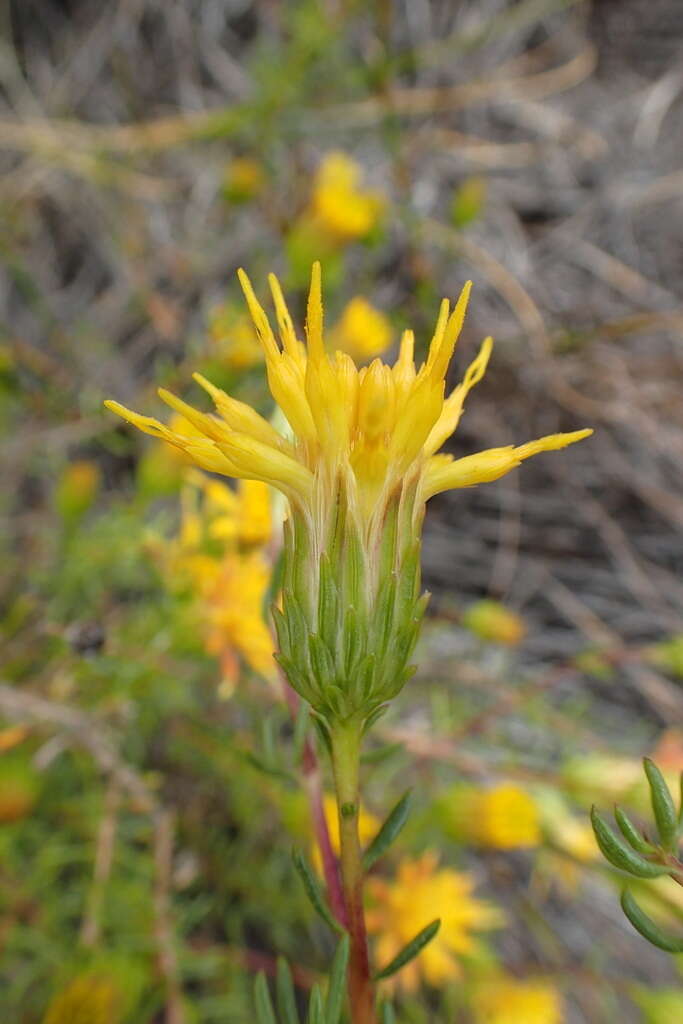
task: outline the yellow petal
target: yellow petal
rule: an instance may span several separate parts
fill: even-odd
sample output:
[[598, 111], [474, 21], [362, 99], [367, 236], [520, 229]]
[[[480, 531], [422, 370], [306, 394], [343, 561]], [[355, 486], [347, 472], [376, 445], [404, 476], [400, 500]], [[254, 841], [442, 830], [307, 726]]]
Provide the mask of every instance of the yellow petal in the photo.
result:
[[216, 418], [197, 410], [164, 388], [158, 388], [158, 395], [165, 403], [186, 419], [202, 434], [214, 440], [222, 440], [228, 432], [228, 427]]
[[485, 373], [492, 349], [493, 341], [489, 336], [483, 342], [479, 353], [474, 361], [470, 364], [462, 381], [445, 401], [441, 414], [425, 443], [425, 454], [430, 455], [437, 451], [454, 432], [458, 425], [465, 400], [472, 387], [480, 381]]
[[301, 366], [284, 354], [278, 358], [277, 363], [267, 362], [268, 385], [272, 395], [282, 411], [293, 431], [300, 440], [307, 442], [315, 442], [317, 435], [316, 426], [306, 393], [305, 376]]
[[313, 475], [304, 465], [277, 449], [264, 444], [247, 435], [235, 432], [230, 434], [229, 438], [218, 446], [220, 450], [238, 469], [236, 476], [264, 481], [291, 495], [292, 492], [306, 500], [310, 497], [313, 483]]
[[293, 456], [293, 446], [284, 438], [261, 416], [249, 405], [234, 398], [221, 389], [213, 385], [199, 373], [194, 373], [193, 378], [212, 398], [219, 412], [231, 430], [252, 435], [261, 442], [280, 448]]
[[430, 370], [441, 344], [449, 317], [450, 304], [448, 299], [444, 298], [441, 303], [436, 326], [429, 348], [427, 361], [423, 369]]
[[250, 281], [244, 270], [240, 268], [237, 273], [242, 288], [260, 341], [268, 359], [275, 359], [280, 353], [276, 342], [267, 316], [257, 299]]
[[310, 288], [307, 306], [306, 331], [309, 358], [315, 361], [324, 360], [326, 356], [323, 339], [323, 312], [321, 286], [321, 267], [319, 261], [315, 261], [312, 267]]
[[180, 432], [172, 430], [155, 418], [141, 415], [112, 400], [107, 400], [103, 403], [107, 408], [143, 432], [157, 438], [164, 440], [177, 447], [184, 448], [186, 441], [190, 439], [190, 435], [184, 435]]
[[425, 500], [439, 492], [451, 489], [471, 486], [496, 480], [515, 468], [525, 459], [544, 451], [558, 450], [587, 437], [594, 432], [590, 429], [584, 429], [577, 432], [553, 434], [517, 447], [511, 445], [487, 450], [454, 461], [447, 456], [434, 456], [429, 460], [422, 484], [422, 495]]
[[238, 478], [245, 475], [240, 471], [239, 467], [220, 450], [213, 441], [193, 438], [180, 446], [185, 453], [201, 468], [207, 471]]
[[277, 277], [271, 273], [268, 277], [270, 287], [276, 311], [277, 320], [284, 351], [294, 358], [300, 357], [300, 345], [297, 339], [292, 320], [290, 315]]
[[443, 335], [438, 345], [432, 353], [430, 349], [430, 362], [429, 369], [433, 376], [440, 378], [445, 377], [454, 349], [461, 331], [467, 309], [472, 282], [467, 280], [462, 290], [456, 305], [448, 320], [443, 332]]

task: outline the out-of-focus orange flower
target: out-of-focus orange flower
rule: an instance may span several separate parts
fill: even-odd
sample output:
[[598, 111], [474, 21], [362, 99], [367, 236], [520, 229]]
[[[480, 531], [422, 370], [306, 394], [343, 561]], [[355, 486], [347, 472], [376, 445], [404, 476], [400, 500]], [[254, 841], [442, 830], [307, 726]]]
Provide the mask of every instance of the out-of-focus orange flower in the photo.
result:
[[394, 881], [371, 877], [368, 883], [369, 909], [367, 915], [367, 930], [376, 937], [376, 954], [380, 964], [388, 964], [416, 934], [437, 917], [441, 919], [441, 926], [436, 935], [420, 954], [390, 980], [407, 991], [415, 991], [422, 979], [437, 988], [460, 974], [459, 956], [475, 952], [478, 943], [475, 932], [500, 926], [503, 922], [502, 912], [491, 903], [476, 898], [473, 894], [475, 883], [471, 875], [448, 868], [438, 868], [438, 856], [430, 851], [415, 860], [404, 859], [400, 863]]

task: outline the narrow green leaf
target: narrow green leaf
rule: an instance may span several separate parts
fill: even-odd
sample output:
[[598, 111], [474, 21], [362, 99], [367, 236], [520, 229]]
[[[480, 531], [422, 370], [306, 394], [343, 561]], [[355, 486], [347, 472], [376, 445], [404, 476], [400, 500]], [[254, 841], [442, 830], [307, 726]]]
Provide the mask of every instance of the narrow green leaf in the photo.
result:
[[651, 918], [642, 911], [630, 893], [628, 889], [624, 889], [621, 896], [621, 906], [626, 916], [635, 929], [652, 944], [666, 952], [675, 953], [683, 953], [683, 937], [679, 938], [665, 934]]
[[629, 846], [619, 838], [600, 816], [594, 806], [591, 811], [591, 821], [598, 845], [605, 858], [614, 866], [637, 877], [646, 878], [653, 878], [668, 873], [662, 866], [645, 860]]
[[372, 727], [384, 714], [388, 708], [387, 704], [382, 703], [371, 712], [364, 721], [363, 728], [363, 735], [367, 734]]
[[262, 758], [250, 751], [246, 751], [241, 755], [246, 763], [261, 773], [268, 776], [292, 783], [296, 784], [296, 779], [291, 773], [265, 762]]
[[282, 1024], [299, 1024], [299, 1020], [294, 987], [291, 971], [284, 957], [277, 957], [277, 973], [276, 988], [278, 1013]]
[[311, 718], [319, 738], [326, 750], [331, 755], [332, 749], [330, 733], [325, 721], [317, 714], [312, 711]]
[[340, 940], [331, 967], [328, 991], [325, 1006], [325, 1024], [339, 1024], [346, 990], [346, 978], [349, 955], [349, 936], [345, 933]]
[[319, 881], [302, 853], [295, 849], [292, 854], [294, 865], [302, 880], [307, 895], [314, 908], [331, 929], [339, 933], [343, 933], [343, 929], [333, 916], [323, 894]]
[[307, 1024], [325, 1024], [322, 994], [319, 986], [316, 983], [311, 990], [308, 1011]]
[[381, 1007], [380, 1012], [380, 1024], [396, 1024], [396, 1016], [392, 1005], [388, 1002], [384, 1002]]
[[644, 768], [650, 788], [651, 802], [661, 842], [664, 848], [670, 851], [676, 846], [678, 826], [677, 816], [672, 797], [667, 785], [659, 769], [651, 759], [647, 757], [643, 759]]
[[384, 744], [362, 754], [361, 761], [364, 764], [375, 764], [383, 762], [404, 749], [404, 743]]
[[396, 804], [387, 817], [379, 831], [366, 850], [363, 856], [363, 865], [366, 872], [383, 855], [396, 838], [406, 823], [409, 812], [410, 791], [406, 791]]
[[436, 919], [428, 925], [413, 938], [397, 955], [388, 965], [375, 974], [375, 979], [379, 980], [391, 976], [416, 957], [438, 932], [441, 923], [440, 919]]
[[257, 1024], [277, 1024], [277, 1022], [268, 987], [264, 972], [260, 972], [256, 979], [254, 989], [254, 1000]]
[[645, 854], [651, 854], [655, 852], [655, 848], [643, 837], [633, 824], [625, 813], [619, 806], [615, 806], [614, 813], [617, 824], [621, 832], [624, 837], [636, 851]]

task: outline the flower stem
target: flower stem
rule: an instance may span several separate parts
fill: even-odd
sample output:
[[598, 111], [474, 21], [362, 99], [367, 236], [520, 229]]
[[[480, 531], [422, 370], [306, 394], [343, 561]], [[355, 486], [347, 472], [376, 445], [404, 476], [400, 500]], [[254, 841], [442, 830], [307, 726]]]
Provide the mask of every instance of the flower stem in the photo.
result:
[[360, 751], [362, 728], [360, 721], [351, 720], [335, 725], [331, 732], [333, 769], [339, 818], [341, 870], [347, 921], [351, 944], [348, 977], [348, 988], [353, 1024], [376, 1024], [375, 997], [370, 973], [363, 901], [363, 888], [364, 876], [358, 828], [360, 802], [359, 785]]
[[[313, 827], [322, 863], [328, 898], [332, 912], [343, 927], [348, 928], [346, 909], [339, 873], [339, 866], [332, 845], [324, 809], [321, 772], [317, 757], [311, 741], [307, 738], [304, 744], [301, 763], [304, 787], [307, 793]], [[299, 712], [300, 700], [298, 695], [291, 687], [283, 675], [281, 679], [284, 696], [294, 722]]]

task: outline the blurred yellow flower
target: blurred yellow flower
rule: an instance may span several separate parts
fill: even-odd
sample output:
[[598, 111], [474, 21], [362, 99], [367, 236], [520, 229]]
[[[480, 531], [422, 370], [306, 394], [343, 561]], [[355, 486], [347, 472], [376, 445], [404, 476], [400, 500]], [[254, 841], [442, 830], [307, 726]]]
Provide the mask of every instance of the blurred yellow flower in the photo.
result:
[[526, 625], [521, 617], [501, 603], [490, 599], [475, 602], [465, 611], [462, 621], [464, 626], [481, 639], [508, 646], [517, 646], [523, 638], [526, 632]]
[[228, 304], [223, 304], [213, 308], [209, 314], [208, 327], [210, 337], [216, 346], [218, 358], [228, 367], [237, 371], [243, 371], [263, 362], [264, 354], [252, 322], [249, 317]]
[[535, 799], [524, 789], [512, 782], [502, 782], [489, 788], [482, 788], [467, 784], [458, 784], [445, 791], [437, 800], [434, 808], [441, 825], [447, 833], [461, 842], [501, 849], [511, 849], [537, 846], [541, 840], [539, 814]]
[[541, 979], [531, 979], [521, 980], [509, 976], [502, 975], [490, 978], [475, 988], [472, 998], [471, 1007], [475, 1024], [561, 1024], [563, 1017], [562, 1000], [557, 988], [549, 981]]
[[408, 991], [415, 991], [422, 979], [437, 988], [460, 974], [459, 955], [475, 953], [478, 943], [475, 932], [500, 926], [503, 922], [503, 915], [497, 907], [472, 895], [475, 883], [471, 875], [448, 868], [438, 868], [438, 856], [431, 851], [416, 860], [402, 859], [393, 883], [373, 876], [368, 881], [369, 909], [367, 915], [368, 933], [376, 935], [376, 957], [381, 966], [390, 962], [413, 937], [436, 917], [441, 918], [441, 926], [437, 934], [419, 955], [390, 980]]
[[355, 361], [360, 362], [376, 357], [388, 348], [392, 339], [392, 329], [389, 319], [362, 297], [356, 296], [346, 306], [338, 323], [331, 333], [333, 343], [341, 350], [348, 353]]
[[377, 192], [362, 190], [359, 186], [362, 167], [344, 153], [335, 151], [325, 156], [317, 171], [313, 184], [309, 214], [323, 232], [339, 243], [344, 243], [367, 236], [379, 219], [383, 206], [383, 199]]
[[191, 470], [181, 495], [181, 522], [178, 538], [161, 550], [166, 575], [172, 585], [179, 585], [191, 592], [194, 597], [209, 653], [220, 656], [225, 680], [234, 683], [239, 672], [238, 655], [253, 669], [267, 678], [274, 678], [273, 641], [264, 618], [264, 604], [272, 574], [272, 565], [263, 550], [273, 536], [268, 486], [258, 481], [240, 481], [236, 490], [221, 482]]
[[121, 998], [116, 986], [108, 978], [90, 974], [85, 974], [75, 978], [71, 983], [55, 995], [49, 1005], [43, 1020], [43, 1024], [117, 1024], [121, 1019]]
[[535, 802], [525, 791], [513, 782], [502, 782], [501, 784], [472, 795], [468, 808], [470, 837], [473, 842], [501, 850], [513, 850], [522, 847], [538, 846], [541, 841], [541, 827], [539, 821], [539, 812]]

